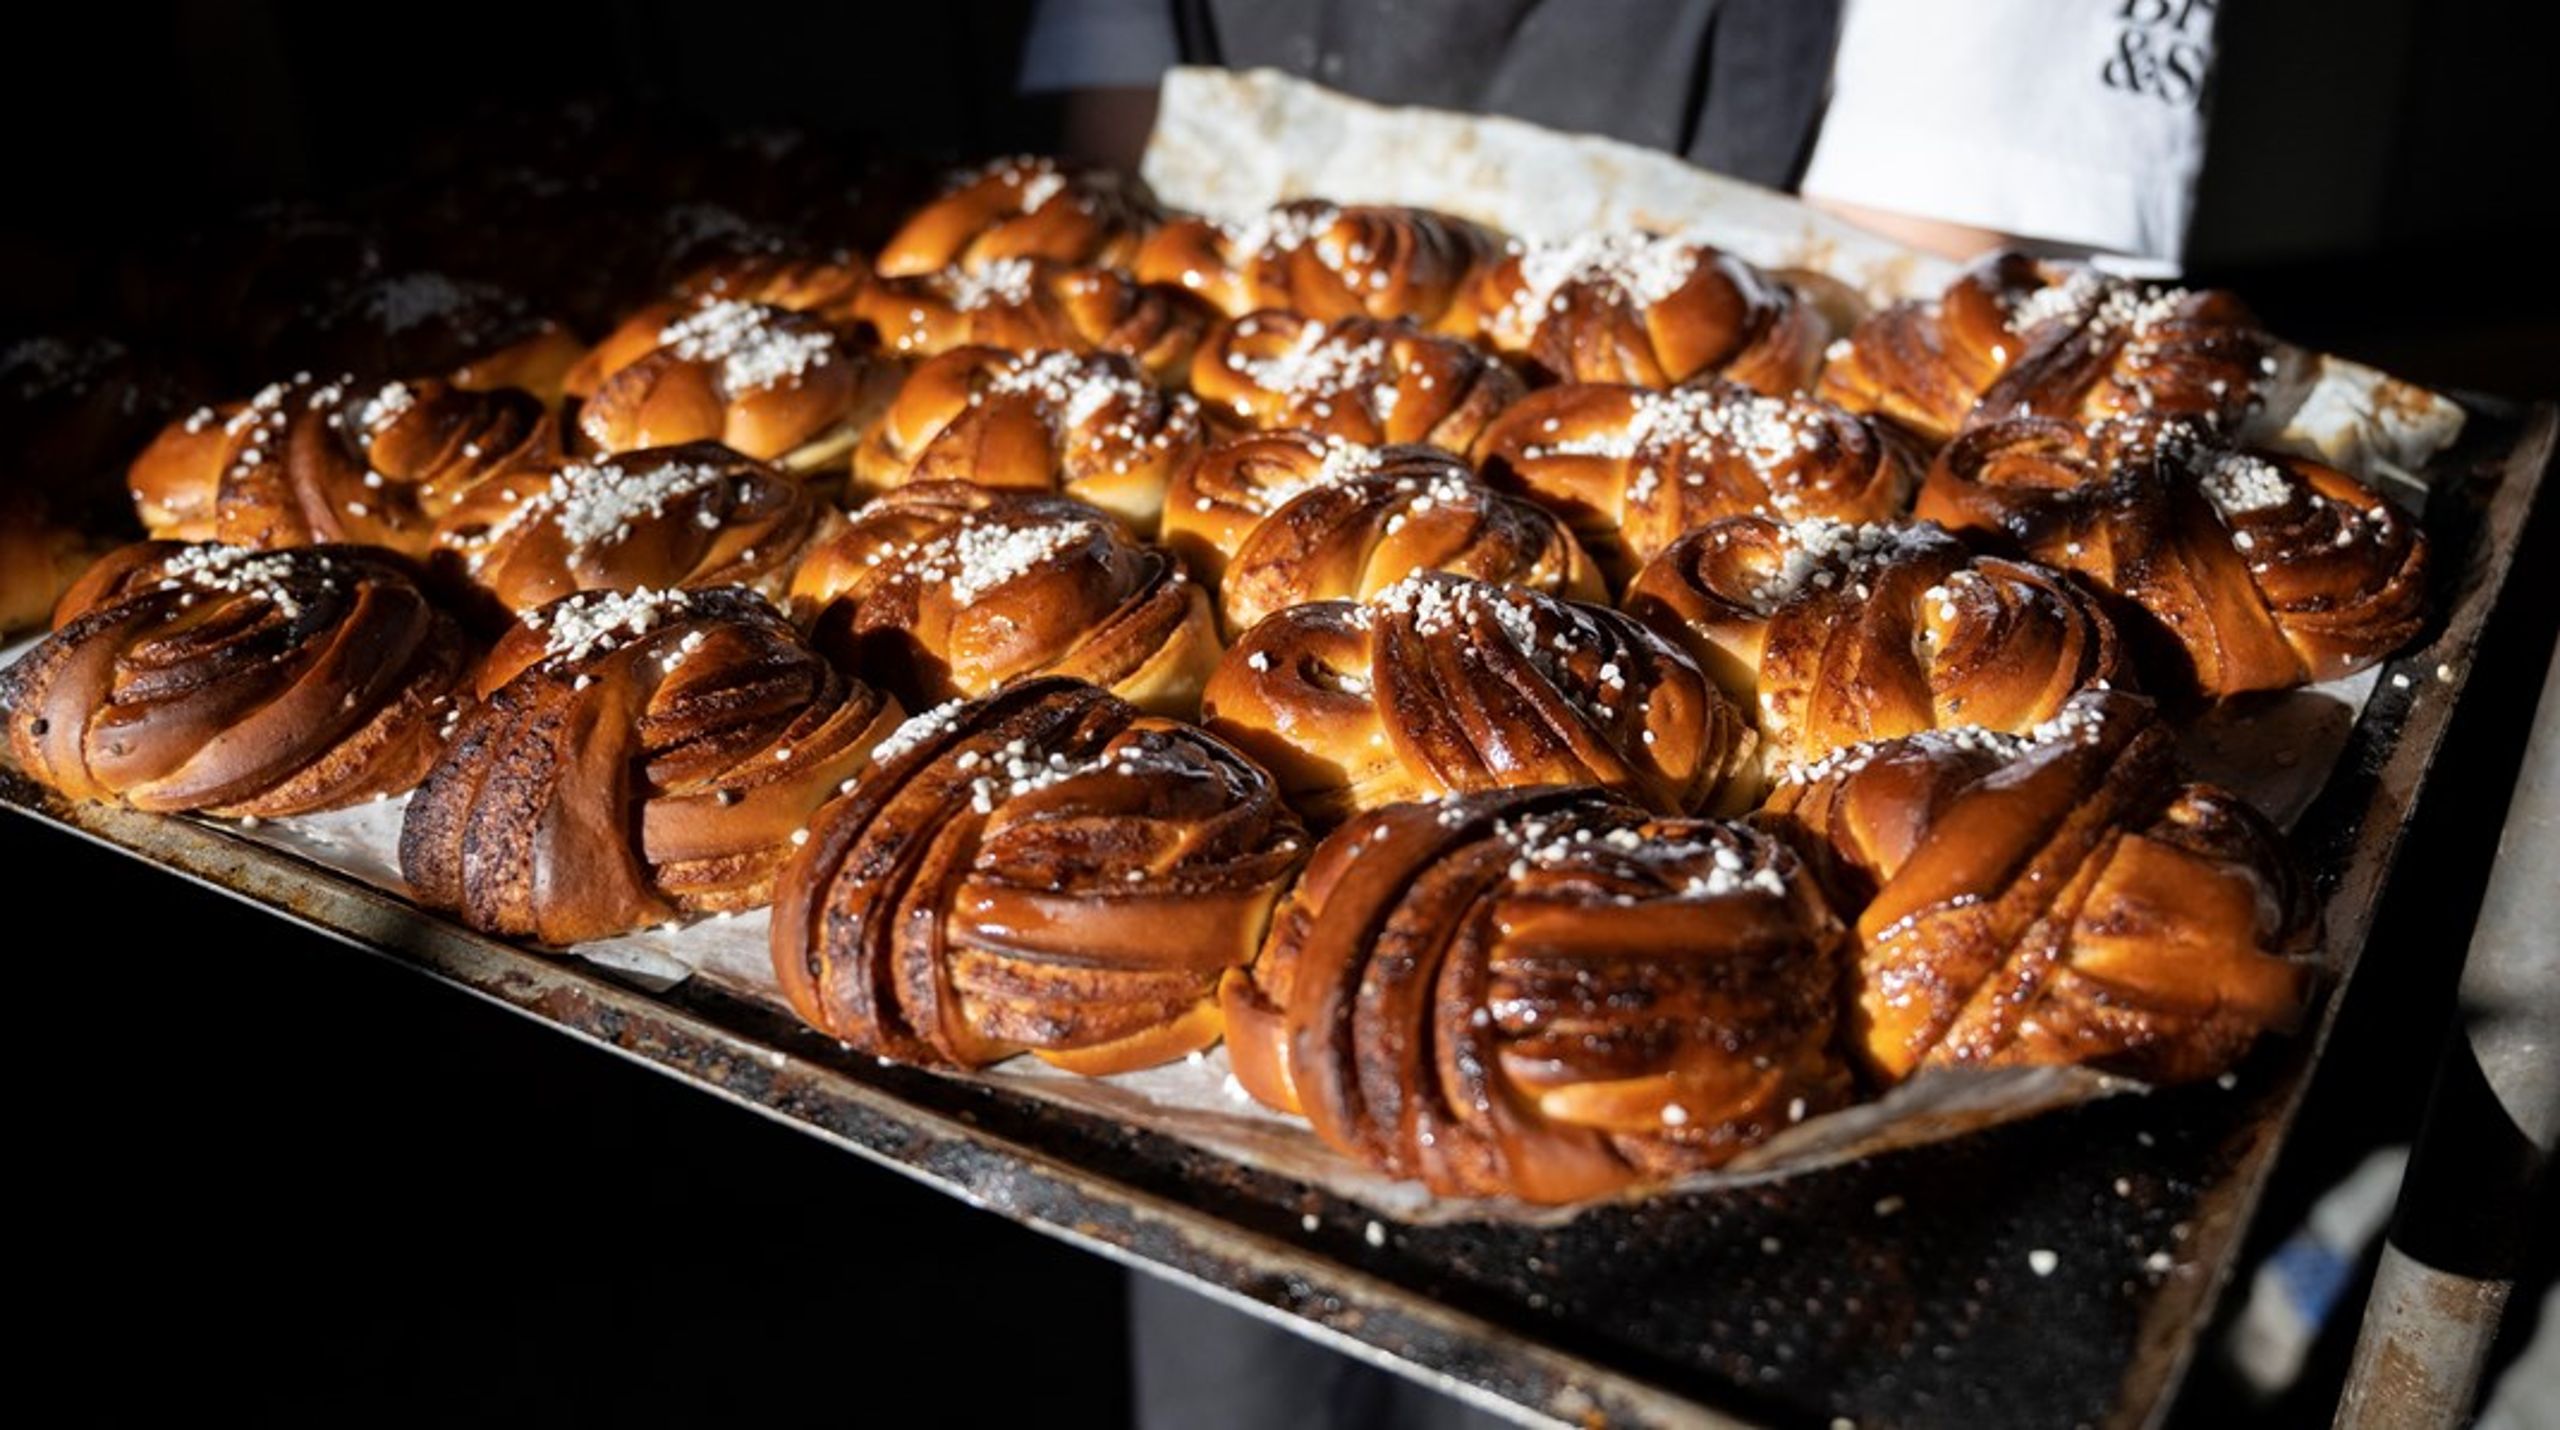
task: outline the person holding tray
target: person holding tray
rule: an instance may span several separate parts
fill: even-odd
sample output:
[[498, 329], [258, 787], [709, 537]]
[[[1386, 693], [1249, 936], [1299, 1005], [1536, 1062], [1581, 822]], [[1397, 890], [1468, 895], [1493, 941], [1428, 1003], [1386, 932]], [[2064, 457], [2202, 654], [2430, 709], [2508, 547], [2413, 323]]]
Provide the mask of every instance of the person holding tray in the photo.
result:
[[1665, 150], [1710, 170], [1783, 190], [1912, 246], [1963, 259], [2023, 241], [2041, 251], [2108, 255], [2147, 272], [2174, 270], [2186, 246], [2206, 140], [2206, 90], [2215, 55], [2216, 6], [2209, 0], [1917, 0], [1886, 4], [1817, 0], [1618, 0], [1583, 6], [1536, 0], [1338, 0], [1278, 6], [1242, 0], [1045, 0], [1034, 7], [1021, 78], [1026, 92], [1059, 97], [1065, 147], [1095, 160], [1133, 169], [1153, 119], [1157, 79], [1175, 63], [1277, 68], [1372, 101], [1499, 114]]
[[[1175, 63], [1278, 68], [1372, 101], [1494, 113], [1667, 150], [1710, 170], [1798, 193], [1817, 206], [1914, 247], [1965, 260], [2005, 248], [2096, 257], [2122, 272], [2174, 273], [2185, 249], [2203, 160], [2217, 14], [2210, 0], [1915, 0], [1613, 0], [1604, 6], [1519, 0], [1335, 0], [1282, 6], [1242, 0], [1045, 0], [1033, 8], [1021, 78], [1025, 92], [1056, 97], [1064, 147], [1080, 157], [1133, 169], [1153, 121], [1158, 80]], [[1493, 1423], [1490, 1417], [1148, 1277], [1132, 1277], [1131, 1314], [1139, 1418], [1147, 1425], [1425, 1425]]]

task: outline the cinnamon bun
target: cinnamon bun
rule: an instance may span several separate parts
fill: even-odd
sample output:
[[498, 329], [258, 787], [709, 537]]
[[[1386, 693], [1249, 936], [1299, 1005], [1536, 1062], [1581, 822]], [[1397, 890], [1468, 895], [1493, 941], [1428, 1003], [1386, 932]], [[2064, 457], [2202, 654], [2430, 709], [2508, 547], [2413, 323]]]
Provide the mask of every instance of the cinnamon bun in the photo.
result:
[[1360, 602], [1326, 601], [1279, 610], [1244, 633], [1207, 686], [1203, 713], [1208, 726], [1262, 762], [1313, 821], [1328, 825], [1388, 803], [1514, 786], [1574, 783], [1604, 787], [1658, 812], [1740, 811], [1755, 783], [1743, 777], [1754, 742], [1748, 721], [1680, 650], [1617, 611], [1435, 572], [1418, 572]]
[[915, 1064], [976, 1067], [1025, 1052], [1072, 1071], [1098, 1076], [1157, 1064], [1212, 1045], [1219, 1038], [1218, 978], [1251, 955], [1270, 908], [1303, 853], [1301, 831], [1259, 768], [1193, 727], [1154, 718], [1089, 684], [1045, 678], [916, 717], [877, 749], [875, 767], [819, 815], [778, 888], [770, 934], [776, 972], [793, 1007], [812, 1025], [866, 1052]]
[[427, 772], [464, 677], [469, 653], [458, 623], [431, 604], [408, 561], [386, 551], [330, 544], [267, 552], [229, 545], [149, 541], [119, 549], [98, 562], [63, 596], [55, 630], [0, 678], [10, 753], [29, 776], [72, 799], [116, 802], [156, 812], [197, 811], [229, 817], [275, 817], [337, 808], [409, 789]]
[[700, 913], [747, 909], [766, 902], [782, 858], [807, 837], [808, 818], [862, 768], [871, 748], [899, 723], [898, 705], [823, 660], [762, 597], [736, 587], [691, 591], [584, 592], [527, 612], [494, 648], [477, 677], [480, 692], [407, 809], [400, 841], [401, 873], [418, 899], [486, 932], [564, 946]]
[[842, 530], [814, 547], [792, 582], [792, 603], [814, 622], [814, 640], [854, 668], [872, 671], [916, 707], [983, 693], [1032, 674], [1068, 675], [1091, 681], [1158, 713], [1188, 716], [1218, 656], [1218, 644], [1207, 594], [1165, 552], [1133, 541], [1107, 513], [1086, 503], [1043, 493], [1004, 491], [959, 482], [926, 482], [900, 487], [860, 510]]
[[1574, 1202], [1720, 1165], [1799, 1120], [1847, 1102], [1853, 1087], [1834, 1037], [1844, 967], [1842, 927], [1786, 845], [1743, 825], [1654, 817], [1594, 790], [1548, 787], [1393, 806], [1344, 825], [1318, 847], [1250, 967], [1227, 975], [1222, 994], [1235, 1077], [1259, 1101], [1305, 1115], [1324, 1142], [1392, 1177], [1417, 1179], [1440, 1195], [1508, 1195], [1539, 1203]]

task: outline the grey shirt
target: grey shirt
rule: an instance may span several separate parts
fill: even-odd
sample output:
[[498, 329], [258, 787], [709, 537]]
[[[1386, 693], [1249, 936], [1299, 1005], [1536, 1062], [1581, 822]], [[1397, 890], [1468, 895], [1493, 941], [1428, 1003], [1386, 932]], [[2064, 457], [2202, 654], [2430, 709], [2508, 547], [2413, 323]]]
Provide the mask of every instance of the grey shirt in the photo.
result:
[[1600, 134], [1682, 155], [1702, 166], [1776, 187], [1787, 187], [1803, 167], [1820, 114], [1839, 23], [1838, 0], [1269, 0], [1047, 0], [1036, 9], [1023, 67], [1027, 88], [1052, 89], [1151, 84], [1169, 63], [1277, 68], [1374, 101], [1507, 115], [1569, 131]]

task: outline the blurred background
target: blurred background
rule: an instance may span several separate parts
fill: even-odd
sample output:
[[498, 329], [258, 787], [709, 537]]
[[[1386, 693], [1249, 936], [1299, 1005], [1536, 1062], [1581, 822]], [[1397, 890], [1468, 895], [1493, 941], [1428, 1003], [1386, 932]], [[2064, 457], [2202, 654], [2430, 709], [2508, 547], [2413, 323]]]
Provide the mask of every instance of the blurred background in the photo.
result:
[[[1121, 1272], [492, 1008], [102, 852], [0, 818], [21, 993], [39, 1027], [11, 1041], [35, 1214], [14, 1255], [39, 1375], [76, 1368], [81, 1418], [122, 1421], [186, 1404], [279, 1419], [736, 1421], [793, 1415], [1126, 1422], [1130, 1409]], [[455, 1], [388, 10], [292, 3], [63, 8], [12, 22], [18, 73], [1, 90], [15, 191], [0, 228], [0, 426], [23, 479], [69, 370], [111, 373], [137, 395], [93, 419], [138, 444], [167, 413], [265, 380], [255, 363], [331, 350], [336, 316], [397, 304], [418, 273], [481, 286], [488, 322], [552, 315], [588, 332], [693, 261], [772, 240], [875, 243], [948, 161], [1058, 143], [1059, 106], [1018, 96], [1028, 5], [595, 4], [572, 9]], [[2541, 0], [2229, 5], [2188, 269], [2244, 294], [2276, 332], [2434, 386], [2534, 399], [2560, 394], [2560, 209], [2553, 6]], [[2375, 1149], [2411, 1139], [2559, 608], [2549, 511], [2528, 536], [2528, 590], [2493, 631], [2426, 817], [2257, 1233], [2270, 1246]], [[2198, 1371], [2181, 1422], [2327, 1424], [2353, 1316], [2317, 1339], [2296, 1389], [2264, 1399], [2219, 1355]], [[993, 1355], [1002, 1372], [951, 1383], [952, 1352]], [[2531, 1331], [2536, 1308], [2519, 1298], [2509, 1340]]]

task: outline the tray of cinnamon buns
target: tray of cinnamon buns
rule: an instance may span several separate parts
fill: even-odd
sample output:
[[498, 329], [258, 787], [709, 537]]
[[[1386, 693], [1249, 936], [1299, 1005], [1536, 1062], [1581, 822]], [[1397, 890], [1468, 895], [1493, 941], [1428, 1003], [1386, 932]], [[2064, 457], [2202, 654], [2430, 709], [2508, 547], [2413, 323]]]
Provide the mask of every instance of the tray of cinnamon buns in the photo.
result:
[[[1523, 238], [1427, 208], [1295, 198], [1242, 217], [1179, 213], [1132, 177], [1015, 159], [957, 173], [872, 249], [756, 250], [694, 268], [596, 327], [359, 372], [293, 371], [172, 418], [124, 473], [144, 539], [9, 572], [61, 592], [2, 673], [8, 800], [515, 1003], [978, 1198], [1539, 1415], [1672, 1420], [1732, 1379], [1798, 1409], [1858, 1394], [1735, 1369], [1735, 1312], [1660, 1294], [1625, 1248], [1679, 1246], [1666, 1265], [1766, 1259], [1765, 1211], [1875, 1223], [1822, 1189], [1919, 1155], [1966, 1160], [2252, 1078], [2254, 1125], [2281, 1125], [2365, 922], [2552, 440], [2550, 413], [2489, 412], [2425, 469], [2360, 472], [2270, 436], [2289, 358], [2240, 301], [2008, 254], [1895, 300], [1676, 233]], [[2199, 1132], [2181, 1197], [2250, 1186], [2263, 1169]], [[2156, 1266], [2123, 1280], [2127, 1324], [2207, 1304]], [[1532, 1247], [1585, 1248], [1543, 1301]], [[2281, 765], [2306, 799], [2263, 797], [2253, 764]], [[1599, 1309], [1558, 1335], [1545, 1307], [1580, 1296]], [[2287, 723], [2288, 703], [2320, 691], [2325, 726]]]

